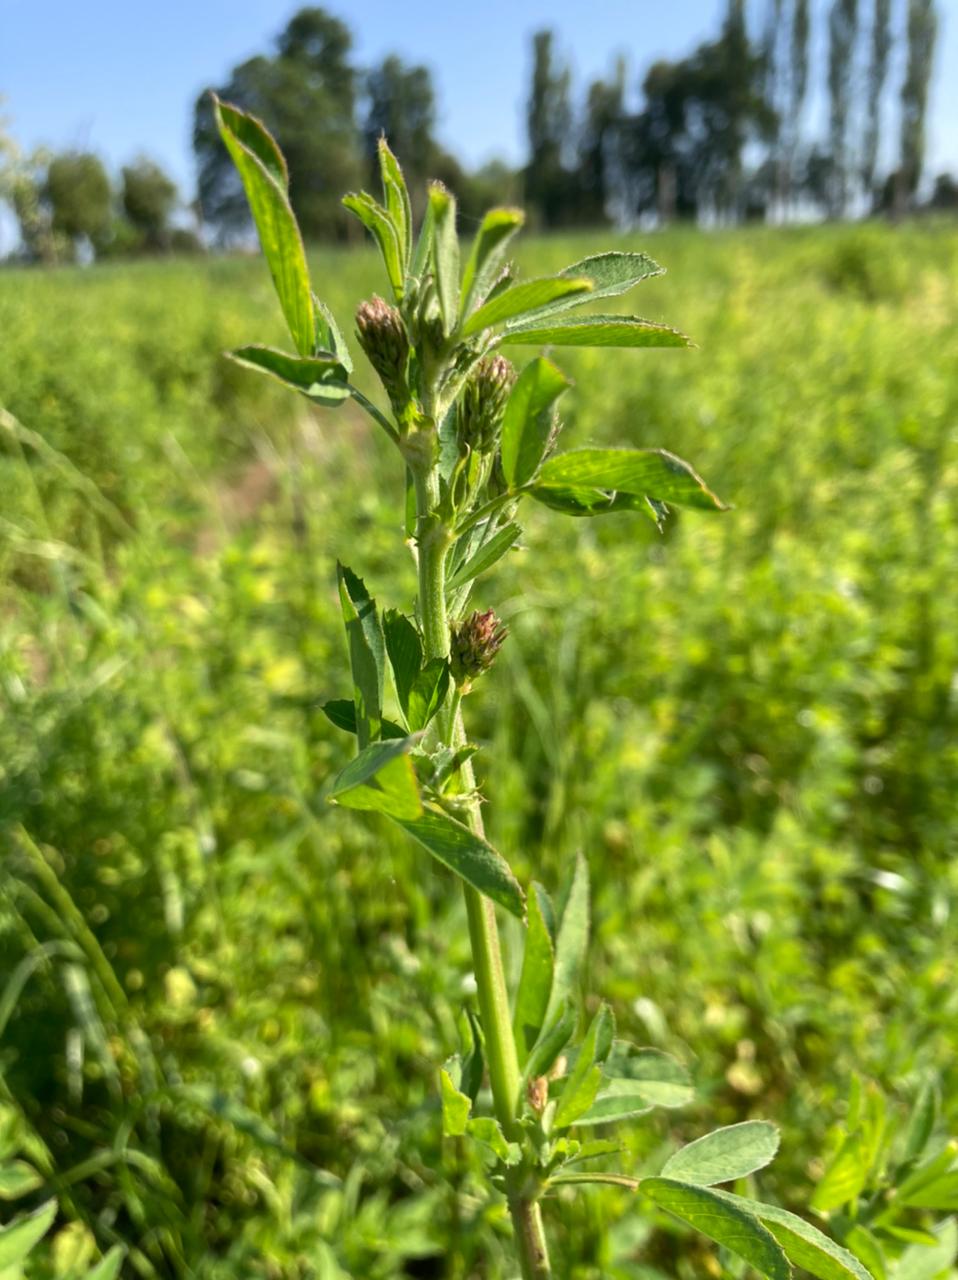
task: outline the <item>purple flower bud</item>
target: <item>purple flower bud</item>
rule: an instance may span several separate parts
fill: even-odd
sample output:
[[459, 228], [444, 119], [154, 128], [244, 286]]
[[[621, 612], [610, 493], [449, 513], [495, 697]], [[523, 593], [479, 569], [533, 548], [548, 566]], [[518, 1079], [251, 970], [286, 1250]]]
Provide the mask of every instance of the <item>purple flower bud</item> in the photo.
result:
[[492, 609], [483, 613], [478, 611], [451, 626], [450, 665], [452, 674], [458, 686], [464, 685], [490, 668], [508, 633]]
[[408, 403], [407, 367], [410, 347], [405, 325], [399, 311], [375, 295], [371, 300], [362, 302], [356, 312], [357, 337], [363, 349], [381, 380], [395, 411], [399, 414]]
[[482, 455], [492, 452], [497, 444], [507, 400], [516, 379], [516, 373], [510, 362], [500, 355], [482, 357], [464, 389], [458, 407], [458, 437], [461, 451], [465, 453], [467, 449]]

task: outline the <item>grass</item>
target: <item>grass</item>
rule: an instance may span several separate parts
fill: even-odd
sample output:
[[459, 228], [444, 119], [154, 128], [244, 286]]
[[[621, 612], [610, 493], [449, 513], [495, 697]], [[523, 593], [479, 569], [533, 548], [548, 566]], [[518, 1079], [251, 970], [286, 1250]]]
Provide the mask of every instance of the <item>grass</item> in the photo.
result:
[[[467, 964], [458, 892], [384, 826], [324, 807], [319, 790], [349, 750], [317, 705], [344, 692], [334, 560], [346, 548], [383, 605], [408, 606], [415, 580], [390, 568], [398, 474], [387, 447], [349, 407], [319, 416], [217, 354], [282, 324], [261, 262], [238, 260], [0, 274], [0, 699], [0, 822], [7, 847], [0, 870], [0, 975], [35, 956], [0, 1038], [1, 1120], [60, 1197], [64, 1218], [130, 1246], [130, 1276], [504, 1276], [506, 1218], [455, 1144], [441, 1142], [433, 1065], [456, 1046], [454, 1018]], [[664, 234], [630, 239], [670, 268], [635, 294], [635, 310], [691, 332], [700, 349], [689, 353], [573, 352], [562, 361], [580, 384], [563, 400], [567, 443], [662, 444], [691, 459], [734, 511], [721, 517], [681, 515], [662, 537], [639, 514], [581, 523], [529, 512], [529, 544], [494, 572], [512, 637], [477, 703], [476, 732], [497, 747], [478, 763], [496, 803], [489, 834], [523, 877], [558, 884], [576, 849], [587, 851], [594, 881], [592, 975], [629, 1039], [666, 1046], [691, 1065], [705, 1102], [627, 1137], [634, 1168], [714, 1123], [764, 1115], [784, 1126], [783, 1156], [762, 1187], [792, 1209], [804, 1208], [855, 1071], [906, 1101], [924, 1074], [940, 1072], [945, 1098], [956, 1099], [956, 1000], [958, 557], [958, 231], [946, 225]], [[672, 1228], [626, 1193], [582, 1194], [557, 1216], [559, 1274], [577, 1278], [696, 1274], [715, 1262], [677, 1247]], [[315, 254], [315, 280], [346, 329], [355, 301], [381, 287], [371, 252]], [[538, 274], [596, 249], [594, 237], [529, 240], [522, 267]], [[43, 961], [38, 944], [70, 942]]]

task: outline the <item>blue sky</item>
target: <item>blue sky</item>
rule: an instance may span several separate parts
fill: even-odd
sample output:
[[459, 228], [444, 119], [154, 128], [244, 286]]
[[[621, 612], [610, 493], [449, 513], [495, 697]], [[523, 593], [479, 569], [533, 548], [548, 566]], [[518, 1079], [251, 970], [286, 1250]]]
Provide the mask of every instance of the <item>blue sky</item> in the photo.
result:
[[[21, 146], [84, 147], [98, 151], [114, 170], [142, 150], [159, 159], [188, 193], [193, 187], [193, 169], [189, 135], [193, 99], [204, 88], [223, 80], [234, 63], [269, 48], [273, 37], [299, 5], [253, 0], [168, 0], [158, 5], [129, 0], [0, 0], [0, 108]], [[326, 7], [345, 19], [355, 34], [357, 63], [366, 65], [393, 51], [433, 68], [439, 101], [439, 132], [442, 140], [471, 164], [496, 155], [515, 162], [523, 156], [523, 104], [528, 80], [530, 32], [543, 24], [557, 28], [561, 49], [572, 61], [577, 90], [610, 67], [616, 51], [627, 54], [631, 85], [655, 56], [680, 54], [717, 29], [725, 0], [479, 0], [475, 3], [431, 0], [368, 0], [350, 5], [333, 0]], [[929, 141], [929, 170], [958, 169], [958, 0], [937, 0], [942, 17]], [[821, 32], [823, 0], [813, 0]], [[749, 0], [750, 13], [757, 13], [763, 0]], [[821, 101], [812, 105], [812, 119], [821, 114]]]

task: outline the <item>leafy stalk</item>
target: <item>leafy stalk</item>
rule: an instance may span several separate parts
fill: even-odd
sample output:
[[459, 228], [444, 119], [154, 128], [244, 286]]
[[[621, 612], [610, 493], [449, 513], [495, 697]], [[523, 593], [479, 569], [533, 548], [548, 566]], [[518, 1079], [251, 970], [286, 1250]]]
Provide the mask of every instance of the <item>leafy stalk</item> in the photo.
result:
[[[504, 248], [523, 220], [516, 210], [493, 210], [483, 222], [462, 275], [454, 197], [438, 183], [429, 189], [426, 216], [413, 249], [410, 204], [400, 166], [384, 142], [379, 149], [384, 203], [362, 192], [343, 201], [364, 223], [380, 249], [394, 304], [374, 296], [356, 311], [356, 335], [387, 396], [391, 414], [378, 407], [350, 382], [351, 359], [334, 320], [312, 293], [288, 197], [286, 167], [273, 140], [254, 118], [218, 103], [219, 125], [242, 174], [297, 354], [260, 347], [241, 347], [234, 358], [329, 409], [352, 397], [400, 452], [407, 488], [406, 526], [418, 558], [415, 620], [390, 607], [382, 614], [362, 578], [340, 564], [339, 588], [350, 658], [353, 697], [327, 703], [327, 716], [354, 737], [357, 753], [326, 791], [336, 804], [386, 815], [463, 882], [479, 1015], [468, 1009], [462, 1055], [448, 1060], [439, 1076], [444, 1132], [458, 1141], [470, 1135], [496, 1159], [495, 1186], [505, 1191], [523, 1280], [543, 1280], [552, 1275], [540, 1205], [550, 1187], [590, 1183], [640, 1189], [649, 1202], [724, 1246], [771, 1280], [789, 1280], [792, 1262], [824, 1280], [871, 1280], [858, 1259], [799, 1218], [716, 1188], [765, 1168], [778, 1147], [777, 1129], [754, 1120], [712, 1132], [673, 1155], [656, 1178], [576, 1166], [617, 1149], [614, 1143], [581, 1140], [583, 1128], [635, 1121], [654, 1108], [683, 1107], [694, 1095], [686, 1067], [665, 1053], [616, 1039], [613, 1010], [602, 1002], [577, 1039], [589, 934], [589, 878], [585, 858], [577, 857], [558, 907], [536, 882], [527, 897], [505, 860], [486, 839], [463, 710], [464, 697], [491, 665], [507, 634], [491, 609], [461, 614], [474, 581], [511, 551], [522, 533], [517, 517], [523, 498], [578, 518], [638, 511], [661, 525], [674, 505], [712, 513], [728, 509], [690, 465], [664, 449], [592, 448], [555, 452], [560, 429], [556, 406], [571, 382], [551, 361], [537, 355], [519, 372], [498, 351], [499, 346], [687, 347], [685, 335], [631, 315], [570, 315], [581, 303], [620, 295], [660, 269], [641, 254], [609, 253], [587, 258], [554, 277], [517, 283], [503, 261]], [[495, 905], [528, 922], [518, 992], [510, 1007]], [[384, 699], [390, 668], [403, 723], [390, 721]], [[472, 1115], [487, 1070], [494, 1115]], [[934, 1206], [952, 1193], [932, 1181]]]

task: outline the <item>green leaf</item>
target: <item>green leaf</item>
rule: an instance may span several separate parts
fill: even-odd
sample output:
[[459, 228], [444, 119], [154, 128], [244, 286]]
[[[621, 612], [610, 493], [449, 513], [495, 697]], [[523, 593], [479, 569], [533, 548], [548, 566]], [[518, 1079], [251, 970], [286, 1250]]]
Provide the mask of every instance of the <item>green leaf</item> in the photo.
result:
[[410, 619], [396, 610], [387, 610], [383, 617], [383, 628], [386, 647], [393, 673], [398, 699], [404, 715], [408, 718], [409, 694], [422, 668], [423, 660], [422, 642], [418, 630]]
[[[337, 727], [355, 735], [357, 731], [355, 704], [352, 699], [338, 699], [328, 701], [320, 708], [329, 720]], [[384, 740], [397, 739], [404, 739], [407, 735], [406, 730], [399, 725], [384, 718], [381, 723], [381, 736]]]
[[639, 511], [661, 526], [666, 513], [655, 499], [621, 492], [586, 489], [555, 488], [536, 485], [529, 492], [535, 500], [552, 509], [574, 517], [591, 517], [623, 511]]
[[520, 1067], [524, 1065], [529, 1051], [536, 1040], [545, 1020], [553, 979], [554, 948], [552, 938], [552, 907], [545, 889], [539, 884], [533, 881], [528, 899], [528, 919], [521, 973], [515, 1002], [514, 1032]]
[[603, 1068], [603, 1078], [594, 1102], [588, 1110], [576, 1121], [577, 1125], [603, 1124], [638, 1117], [655, 1107], [675, 1108], [685, 1105], [692, 1100], [694, 1094], [687, 1071], [676, 1059], [656, 1049], [635, 1047], [625, 1041], [616, 1041]]
[[490, 1149], [495, 1156], [510, 1168], [519, 1164], [521, 1160], [521, 1149], [517, 1143], [507, 1141], [501, 1127], [493, 1117], [478, 1117], [468, 1120], [466, 1127], [467, 1134]]
[[253, 116], [221, 101], [213, 94], [214, 111], [220, 135], [240, 174], [266, 259], [289, 330], [300, 355], [307, 356], [313, 352], [316, 326], [304, 245], [287, 196], [288, 180], [285, 162], [276, 143], [260, 121]]
[[641, 499], [651, 499], [708, 510], [728, 509], [688, 464], [669, 452], [661, 449], [582, 449], [554, 455], [544, 463], [536, 482], [536, 489], [581, 490], [596, 489], [628, 494]]
[[459, 248], [456, 230], [456, 201], [450, 192], [439, 182], [429, 184], [429, 203], [434, 229], [432, 248], [433, 266], [444, 331], [448, 334], [454, 330], [458, 317], [459, 287]]
[[514, 522], [504, 526], [461, 565], [447, 580], [447, 590], [453, 591], [468, 584], [495, 564], [512, 548], [521, 534], [521, 527]]
[[387, 211], [367, 192], [347, 194], [342, 200], [343, 206], [356, 215], [377, 242], [395, 298], [400, 302], [404, 296], [405, 276], [399, 230]]
[[555, 1130], [566, 1128], [588, 1110], [594, 1101], [602, 1080], [601, 1062], [611, 1049], [615, 1024], [611, 1009], [604, 1003], [595, 1015], [580, 1049], [574, 1066], [562, 1090], [553, 1123]]
[[349, 350], [337, 323], [329, 308], [313, 294], [312, 299], [315, 314], [316, 330], [316, 354], [328, 353], [334, 355], [342, 365], [348, 375], [352, 373], [353, 365]]
[[571, 884], [556, 934], [553, 982], [546, 1016], [548, 1021], [562, 1002], [568, 998], [574, 1002], [578, 989], [587, 951], [589, 935], [589, 884], [588, 867], [585, 859], [580, 852], [576, 858]]
[[118, 1274], [125, 1256], [125, 1249], [120, 1245], [114, 1245], [95, 1266], [86, 1272], [83, 1280], [115, 1280]]
[[343, 807], [366, 811], [377, 811], [399, 819], [415, 819], [421, 815], [422, 807], [414, 769], [408, 753], [418, 740], [417, 736], [398, 740], [375, 742], [368, 745], [336, 776], [329, 797]]
[[432, 206], [428, 201], [414, 252], [410, 270], [413, 277], [422, 282], [425, 274], [432, 264], [435, 235], [435, 224]]
[[779, 1207], [732, 1195], [726, 1192], [715, 1192], [725, 1199], [757, 1217], [779, 1243], [792, 1263], [822, 1280], [872, 1280], [870, 1273], [856, 1256], [836, 1243], [805, 1220]]
[[864, 1189], [868, 1178], [869, 1162], [867, 1150], [860, 1134], [856, 1132], [846, 1137], [834, 1158], [816, 1187], [811, 1199], [811, 1205], [817, 1212], [826, 1213], [844, 1204], [854, 1201]]
[[920, 1193], [924, 1188], [938, 1180], [942, 1174], [949, 1170], [958, 1154], [958, 1140], [951, 1139], [943, 1148], [927, 1159], [907, 1176], [896, 1189], [896, 1200], [903, 1204], [912, 1204], [910, 1198], [913, 1194]]
[[930, 1081], [923, 1085], [914, 1103], [905, 1135], [903, 1157], [906, 1161], [918, 1159], [923, 1153], [933, 1133], [939, 1112], [939, 1094], [936, 1082]]
[[887, 1268], [884, 1252], [876, 1236], [859, 1222], [850, 1229], [844, 1237], [847, 1247], [872, 1275], [875, 1280], [887, 1280]]
[[675, 329], [631, 316], [599, 315], [584, 317], [564, 317], [551, 321], [531, 322], [510, 327], [502, 334], [501, 341], [508, 344], [635, 348], [688, 347], [692, 345], [688, 337]]
[[343, 565], [337, 564], [340, 600], [347, 634], [354, 688], [354, 698], [357, 717], [357, 738], [359, 747], [363, 748], [380, 736], [385, 662], [385, 643], [375, 603], [366, 589], [364, 582]]
[[464, 1136], [472, 1104], [469, 1097], [459, 1091], [454, 1084], [448, 1072], [442, 1067], [440, 1074], [443, 1134], [450, 1137]]
[[707, 1186], [727, 1182], [746, 1177], [769, 1164], [774, 1158], [779, 1146], [779, 1132], [775, 1126], [765, 1121], [753, 1120], [718, 1129], [696, 1140], [677, 1151], [666, 1163], [662, 1170], [662, 1175], [682, 1181]]
[[537, 357], [524, 368], [512, 389], [504, 412], [501, 441], [501, 452], [503, 471], [510, 488], [518, 487], [530, 481], [539, 466], [551, 435], [553, 423], [553, 406], [560, 395], [571, 385], [563, 373], [544, 357]]
[[21, 1159], [0, 1163], [0, 1200], [15, 1200], [35, 1190], [43, 1184], [44, 1178], [29, 1164]]
[[474, 303], [482, 300], [494, 282], [503, 264], [507, 247], [512, 238], [524, 224], [525, 216], [521, 210], [512, 208], [495, 208], [486, 213], [477, 232], [463, 273], [462, 288], [463, 303], [462, 314], [466, 316]]
[[935, 1227], [936, 1241], [934, 1245], [912, 1245], [905, 1249], [898, 1261], [894, 1274], [894, 1280], [933, 1280], [946, 1273], [953, 1266], [958, 1248], [958, 1227], [954, 1219], [948, 1219]]
[[389, 147], [385, 137], [381, 137], [378, 142], [378, 153], [384, 197], [387, 211], [398, 233], [400, 244], [402, 267], [408, 270], [412, 247], [412, 212], [407, 186], [398, 161]]
[[590, 297], [564, 299], [552, 304], [548, 309], [549, 314], [579, 306], [584, 303], [624, 294], [643, 280], [663, 274], [665, 270], [643, 253], [611, 251], [588, 257], [563, 269], [559, 274], [566, 278], [584, 277], [591, 280], [593, 288]]
[[460, 1078], [457, 1082], [457, 1086], [475, 1103], [483, 1081], [485, 1070], [483, 1033], [478, 1018], [471, 1009], [467, 1006], [460, 1015], [459, 1024], [463, 1047], [461, 1062]]
[[441, 810], [430, 807], [416, 820], [399, 820], [399, 825], [439, 861], [479, 891], [521, 919], [524, 915], [525, 905], [523, 892], [504, 858], [483, 839]]
[[945, 1211], [958, 1210], [958, 1170], [945, 1174], [919, 1188], [908, 1193], [907, 1198], [899, 1197], [900, 1202], [912, 1207]]
[[55, 1200], [50, 1200], [31, 1213], [16, 1217], [8, 1224], [0, 1228], [0, 1272], [20, 1265], [51, 1227], [57, 1212], [57, 1204]]
[[790, 1267], [783, 1249], [756, 1217], [724, 1193], [663, 1178], [648, 1178], [641, 1181], [641, 1190], [657, 1204], [704, 1235], [736, 1254], [769, 1280], [790, 1280]]
[[462, 337], [468, 337], [507, 320], [537, 311], [548, 303], [574, 295], [586, 294], [592, 292], [592, 283], [588, 278], [568, 279], [560, 277], [548, 277], [520, 282], [498, 294], [476, 310], [463, 325], [461, 332]]
[[298, 391], [309, 399], [329, 407], [335, 407], [348, 399], [351, 393], [346, 369], [336, 356], [330, 355], [299, 357], [262, 345], [249, 345], [225, 354], [237, 364], [266, 374], [290, 389]]
[[523, 1072], [523, 1078], [528, 1080], [545, 1075], [552, 1067], [559, 1055], [573, 1036], [578, 1019], [576, 1004], [570, 999], [565, 997], [548, 1017], [527, 1058]]
[[450, 679], [448, 661], [439, 657], [429, 660], [415, 679], [409, 692], [407, 719], [410, 728], [413, 732], [425, 729], [433, 717], [441, 707], [448, 691]]

